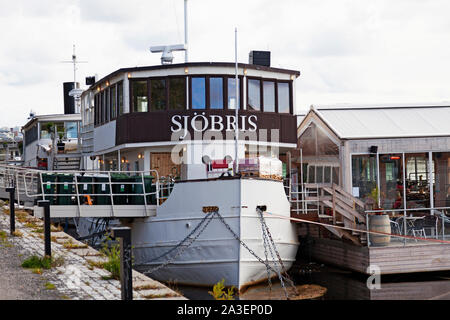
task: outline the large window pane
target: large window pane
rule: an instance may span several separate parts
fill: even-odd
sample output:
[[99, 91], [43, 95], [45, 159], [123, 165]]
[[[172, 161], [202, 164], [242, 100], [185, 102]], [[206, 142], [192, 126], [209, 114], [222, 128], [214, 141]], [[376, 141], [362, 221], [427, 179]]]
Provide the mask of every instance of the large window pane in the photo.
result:
[[435, 182], [434, 186], [435, 196], [434, 207], [450, 207], [450, 153], [433, 153], [433, 157], [436, 169], [435, 170]]
[[118, 107], [119, 115], [123, 114], [124, 110], [123, 109], [123, 83], [119, 83], [117, 88], [118, 92], [117, 93]]
[[169, 81], [169, 109], [172, 110], [185, 110], [186, 90], [185, 79], [183, 78], [170, 78]]
[[379, 168], [380, 172], [380, 191], [381, 207], [385, 209], [399, 209], [404, 207], [403, 202], [403, 163], [401, 154], [388, 154], [384, 155], [380, 155]]
[[148, 98], [147, 81], [133, 81], [132, 83], [133, 99], [133, 112], [147, 112], [148, 110]]
[[[406, 175], [405, 179], [407, 188], [406, 189], [406, 202], [407, 208], [418, 208], [423, 207], [430, 208], [430, 196], [429, 177], [430, 173], [428, 159], [428, 153], [411, 153], [405, 155]], [[434, 164], [431, 171], [434, 173]]]
[[165, 110], [166, 108], [166, 80], [162, 79], [152, 79], [154, 80], [150, 80], [150, 84], [151, 88], [150, 87], [151, 95], [151, 111], [156, 111]]
[[264, 111], [267, 112], [275, 112], [275, 83], [271, 81], [264, 81], [263, 84], [263, 91]]
[[[240, 99], [236, 98], [236, 79], [234, 78], [228, 78], [228, 82], [227, 86], [228, 96], [227, 101], [228, 109], [235, 109], [236, 101], [237, 100], [237, 105], [239, 110], [240, 106]], [[240, 96], [240, 79], [238, 79], [238, 93]]]
[[290, 100], [289, 83], [278, 83], [278, 112], [281, 113], [289, 113], [290, 111]]
[[111, 119], [113, 119], [117, 117], [117, 111], [116, 94], [116, 86], [112, 86], [110, 92], [110, 99], [111, 115]]
[[70, 139], [75, 139], [78, 137], [77, 126], [77, 122], [67, 122], [66, 124], [65, 122], [66, 137]]
[[205, 109], [206, 107], [206, 89], [205, 85], [206, 83], [205, 78], [195, 77], [196, 78], [192, 78], [192, 109]]
[[377, 168], [376, 157], [372, 157], [369, 155], [353, 155], [352, 158], [352, 185], [353, 189], [352, 191], [353, 195], [363, 199], [363, 201], [368, 201], [368, 197], [377, 186]]
[[261, 108], [260, 86], [260, 80], [250, 79], [248, 81], [248, 109], [251, 110], [260, 110]]
[[210, 78], [210, 108], [213, 109], [223, 109], [223, 79], [221, 78]]
[[47, 128], [53, 123], [50, 123], [50, 125], [47, 123], [41, 123], [40, 126], [40, 139], [51, 139], [51, 133], [47, 131]]

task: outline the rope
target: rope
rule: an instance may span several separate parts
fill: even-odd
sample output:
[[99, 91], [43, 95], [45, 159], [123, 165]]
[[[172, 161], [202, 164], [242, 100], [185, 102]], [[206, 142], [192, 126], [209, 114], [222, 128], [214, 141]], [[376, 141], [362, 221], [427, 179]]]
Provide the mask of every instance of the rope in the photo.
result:
[[278, 218], [292, 221], [308, 223], [328, 227], [332, 227], [337, 229], [341, 229], [351, 231], [379, 235], [385, 235], [402, 238], [415, 240], [419, 240], [432, 242], [450, 244], [450, 241], [430, 238], [417, 237], [404, 235], [399, 235], [388, 233], [377, 231], [373, 231], [357, 229], [352, 228], [348, 227], [339, 226], [323, 223], [312, 221], [302, 219], [283, 216], [272, 213], [266, 211], [265, 213], [269, 214], [274, 217]]

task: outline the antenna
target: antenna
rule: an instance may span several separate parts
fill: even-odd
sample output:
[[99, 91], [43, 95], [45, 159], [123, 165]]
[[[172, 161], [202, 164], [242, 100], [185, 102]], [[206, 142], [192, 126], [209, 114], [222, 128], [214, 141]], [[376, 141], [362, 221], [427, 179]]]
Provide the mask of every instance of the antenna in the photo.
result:
[[82, 63], [87, 63], [87, 61], [78, 61], [77, 59], [75, 47], [75, 43], [73, 46], [73, 50], [72, 59], [71, 61], [61, 61], [61, 63], [71, 63], [73, 64], [74, 82], [74, 86], [76, 86], [76, 78], [77, 64]]
[[79, 61], [77, 60], [75, 43], [73, 46], [73, 50], [72, 59], [71, 61], [61, 61], [61, 63], [71, 63], [73, 64], [74, 84], [74, 89], [73, 89], [69, 92], [69, 96], [73, 96], [74, 98], [74, 105], [76, 109], [75, 112], [80, 111], [80, 99], [81, 95], [84, 90], [77, 88], [76, 75], [77, 68], [77, 64], [82, 63], [87, 63], [87, 61]]
[[185, 63], [189, 62], [188, 61], [188, 26], [187, 21], [188, 9], [187, 4], [188, 0], [184, 0], [184, 14], [185, 40], [185, 44], [171, 45], [153, 46], [149, 48], [152, 53], [162, 52], [161, 61], [161, 65], [167, 64], [171, 64], [173, 61], [173, 56], [172, 51], [185, 51]]

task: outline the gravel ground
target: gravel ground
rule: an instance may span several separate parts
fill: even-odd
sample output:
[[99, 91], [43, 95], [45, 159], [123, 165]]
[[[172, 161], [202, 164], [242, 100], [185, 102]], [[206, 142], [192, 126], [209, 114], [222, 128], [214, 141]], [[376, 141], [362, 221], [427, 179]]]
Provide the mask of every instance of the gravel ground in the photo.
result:
[[[0, 300], [51, 300], [62, 299], [61, 295], [55, 290], [47, 290], [45, 287], [46, 281], [45, 276], [32, 273], [31, 271], [21, 267], [22, 261], [25, 257], [22, 257], [18, 248], [14, 246], [12, 238], [8, 237], [7, 241], [0, 240]], [[6, 230], [1, 225], [0, 230]]]

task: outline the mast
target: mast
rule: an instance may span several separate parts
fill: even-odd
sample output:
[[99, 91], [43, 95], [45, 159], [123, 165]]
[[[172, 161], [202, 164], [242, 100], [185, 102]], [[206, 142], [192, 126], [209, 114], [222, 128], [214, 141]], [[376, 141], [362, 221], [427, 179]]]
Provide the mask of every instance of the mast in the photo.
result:
[[236, 99], [235, 106], [235, 121], [236, 119], [235, 126], [235, 149], [236, 173], [240, 172], [239, 171], [238, 150], [239, 128], [238, 112], [239, 106], [239, 100], [238, 73], [237, 42], [237, 26], [235, 29], [235, 95]]
[[188, 0], [184, 0], [184, 20], [185, 38], [185, 63], [188, 63]]

